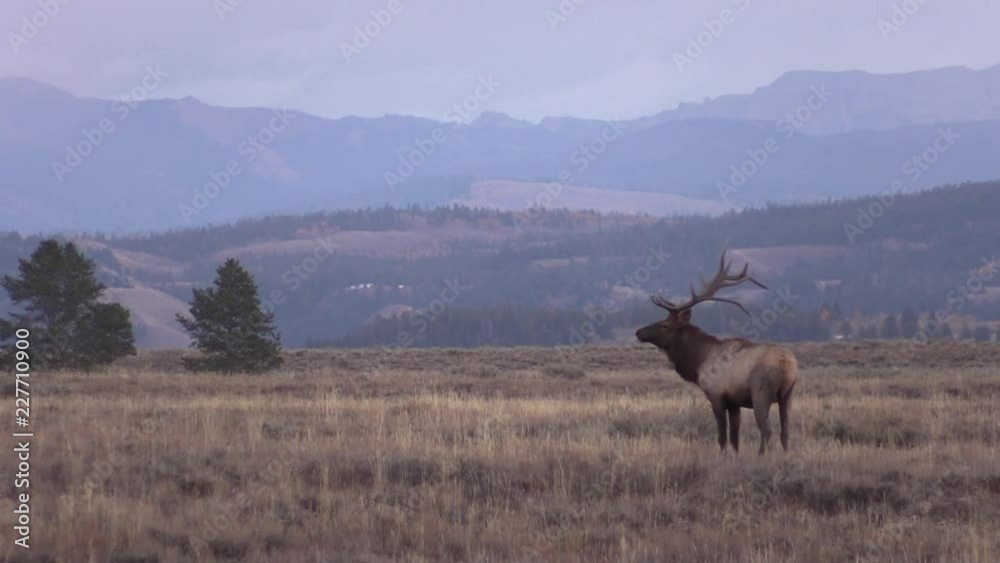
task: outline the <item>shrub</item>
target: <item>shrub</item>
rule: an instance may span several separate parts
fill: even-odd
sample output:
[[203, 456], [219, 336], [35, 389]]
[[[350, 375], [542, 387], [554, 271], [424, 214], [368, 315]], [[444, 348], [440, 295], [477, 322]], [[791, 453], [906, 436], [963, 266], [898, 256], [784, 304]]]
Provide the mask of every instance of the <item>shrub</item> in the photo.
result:
[[542, 373], [547, 376], [571, 380], [583, 379], [586, 375], [586, 371], [581, 367], [570, 364], [560, 363], [558, 364], [549, 364], [543, 368]]

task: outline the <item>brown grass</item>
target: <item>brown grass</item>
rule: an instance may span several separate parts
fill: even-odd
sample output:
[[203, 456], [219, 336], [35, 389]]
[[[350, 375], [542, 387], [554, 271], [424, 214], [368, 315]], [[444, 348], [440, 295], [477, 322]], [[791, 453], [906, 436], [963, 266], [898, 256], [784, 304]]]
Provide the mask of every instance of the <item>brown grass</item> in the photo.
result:
[[[189, 376], [134, 366], [169, 363], [166, 355], [144, 355], [97, 375], [39, 374], [33, 414], [37, 423], [32, 461], [33, 525], [31, 558], [5, 542], [7, 561], [463, 561], [995, 561], [1000, 559], [1000, 373], [993, 367], [925, 368], [858, 367], [839, 344], [827, 349], [828, 356], [848, 358], [847, 365], [803, 366], [795, 405], [792, 454], [773, 452], [761, 460], [753, 453], [757, 432], [750, 413], [744, 413], [742, 454], [718, 455], [713, 418], [702, 395], [669, 371], [663, 356], [625, 349], [588, 350], [568, 359], [544, 350], [406, 351], [394, 354], [355, 351], [290, 353], [286, 372], [256, 377]], [[12, 487], [1, 509], [10, 515]], [[866, 347], [860, 363], [878, 353]], [[985, 345], [982, 359], [997, 350]]]

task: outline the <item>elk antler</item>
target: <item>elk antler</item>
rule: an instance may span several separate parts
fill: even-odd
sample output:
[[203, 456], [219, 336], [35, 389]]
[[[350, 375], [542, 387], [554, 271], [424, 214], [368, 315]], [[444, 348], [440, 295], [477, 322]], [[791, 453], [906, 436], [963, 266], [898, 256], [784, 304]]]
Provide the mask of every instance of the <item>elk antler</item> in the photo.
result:
[[652, 302], [658, 306], [665, 309], [674, 314], [690, 309], [700, 302], [709, 301], [725, 302], [735, 305], [748, 315], [750, 315], [749, 311], [739, 303], [730, 299], [713, 296], [722, 289], [735, 286], [745, 281], [749, 281], [762, 288], [767, 288], [748, 274], [748, 265], [747, 263], [739, 274], [731, 275], [729, 271], [732, 265], [732, 261], [727, 263], [725, 259], [726, 251], [724, 250], [720, 259], [719, 270], [712, 280], [707, 282], [702, 278], [702, 290], [696, 293], [692, 283], [691, 290], [691, 299], [682, 303], [675, 304], [658, 294], [651, 295]]

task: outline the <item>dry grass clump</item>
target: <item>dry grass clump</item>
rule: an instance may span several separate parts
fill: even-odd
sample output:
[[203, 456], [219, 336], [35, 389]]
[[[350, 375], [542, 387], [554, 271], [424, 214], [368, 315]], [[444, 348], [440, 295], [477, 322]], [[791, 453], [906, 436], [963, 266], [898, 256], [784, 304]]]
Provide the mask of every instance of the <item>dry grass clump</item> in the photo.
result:
[[912, 448], [927, 444], [930, 438], [929, 432], [924, 421], [913, 417], [905, 417], [894, 414], [881, 415], [869, 412], [848, 412], [822, 418], [816, 422], [812, 432], [818, 437], [831, 438], [842, 444], [867, 444], [875, 446], [898, 448]]
[[475, 378], [490, 379], [498, 377], [501, 373], [499, 369], [491, 365], [467, 365], [462, 364], [454, 366], [450, 369], [450, 373], [454, 375], [471, 377]]
[[[33, 547], [30, 561], [228, 561], [300, 563], [326, 561], [946, 561], [989, 562], [1000, 560], [1000, 421], [995, 414], [1000, 395], [1000, 376], [994, 368], [866, 370], [853, 365], [803, 369], [797, 389], [790, 454], [775, 452], [759, 459], [748, 446], [739, 456], [718, 454], [713, 417], [699, 392], [668, 371], [661, 354], [656, 368], [608, 362], [588, 352], [555, 361], [538, 351], [485, 351], [393, 356], [394, 367], [364, 370], [365, 352], [345, 352], [340, 367], [297, 365], [277, 374], [248, 377], [188, 376], [119, 366], [103, 374], [47, 374], [39, 392], [33, 472]], [[574, 379], [546, 372], [553, 364], [575, 367], [587, 376]], [[743, 413], [743, 444], [759, 439], [750, 413]], [[6, 544], [6, 561], [24, 560], [25, 554]], [[13, 510], [9, 495], [1, 509]]]
[[567, 363], [555, 363], [546, 365], [541, 371], [545, 376], [569, 380], [578, 380], [586, 377], [586, 370], [580, 366]]

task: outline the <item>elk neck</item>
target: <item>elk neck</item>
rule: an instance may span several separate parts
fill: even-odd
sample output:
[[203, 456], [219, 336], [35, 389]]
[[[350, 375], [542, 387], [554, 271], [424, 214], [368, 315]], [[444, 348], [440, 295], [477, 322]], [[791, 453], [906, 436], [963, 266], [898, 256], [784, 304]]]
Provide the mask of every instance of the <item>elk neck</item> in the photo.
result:
[[705, 332], [696, 326], [688, 324], [678, 330], [673, 340], [664, 350], [679, 375], [685, 380], [698, 385], [699, 371], [711, 355], [714, 349], [723, 341], [715, 336]]

